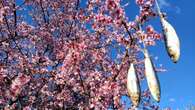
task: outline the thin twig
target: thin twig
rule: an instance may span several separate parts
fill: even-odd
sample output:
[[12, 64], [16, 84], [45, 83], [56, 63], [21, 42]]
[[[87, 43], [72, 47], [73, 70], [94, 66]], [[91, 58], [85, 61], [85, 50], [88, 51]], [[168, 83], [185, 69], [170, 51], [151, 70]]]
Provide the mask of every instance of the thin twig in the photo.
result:
[[47, 23], [47, 19], [46, 18], [44, 9], [42, 5], [42, 0], [40, 0], [40, 4], [43, 15], [44, 22]]
[[122, 21], [122, 23], [124, 26], [130, 38], [130, 46], [133, 45], [133, 38], [130, 31], [129, 32], [128, 27], [126, 23], [127, 22]]

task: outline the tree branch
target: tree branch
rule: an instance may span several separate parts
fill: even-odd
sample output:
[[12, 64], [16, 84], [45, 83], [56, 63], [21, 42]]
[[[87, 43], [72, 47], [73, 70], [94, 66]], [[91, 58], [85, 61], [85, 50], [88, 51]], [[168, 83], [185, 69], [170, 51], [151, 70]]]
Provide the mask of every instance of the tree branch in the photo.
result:
[[44, 9], [42, 5], [42, 0], [40, 0], [40, 4], [43, 16], [44, 22], [47, 23], [47, 19], [46, 18]]
[[122, 23], [124, 26], [130, 38], [130, 46], [133, 45], [133, 38], [130, 31], [129, 32], [128, 27], [126, 23], [127, 22], [122, 21]]

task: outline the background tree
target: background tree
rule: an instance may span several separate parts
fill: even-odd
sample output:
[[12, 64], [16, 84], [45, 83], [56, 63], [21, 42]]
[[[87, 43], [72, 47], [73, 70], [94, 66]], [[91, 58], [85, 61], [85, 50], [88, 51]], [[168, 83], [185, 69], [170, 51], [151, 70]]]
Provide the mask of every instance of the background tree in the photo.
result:
[[[155, 41], [162, 39], [161, 34], [155, 31], [153, 27], [149, 25], [149, 21], [155, 18], [157, 14], [154, 4], [154, 0], [135, 0], [140, 9], [140, 13], [130, 22], [124, 9], [128, 4], [126, 5], [119, 0], [90, 0], [86, 1], [74, 0], [17, 0], [2, 0], [0, 3], [0, 109], [28, 109], [32, 108], [71, 109], [117, 109], [132, 108], [132, 106], [124, 104], [122, 100], [128, 100], [127, 88], [126, 87], [127, 72], [132, 61], [134, 61], [135, 66], [140, 82], [144, 79], [144, 66], [142, 48], [143, 46], [142, 41], [148, 46], [155, 46]], [[148, 90], [142, 90], [140, 108], [149, 109], [158, 109], [158, 106], [154, 103]], [[86, 3], [85, 7], [80, 5]], [[142, 30], [139, 27], [141, 24]]]

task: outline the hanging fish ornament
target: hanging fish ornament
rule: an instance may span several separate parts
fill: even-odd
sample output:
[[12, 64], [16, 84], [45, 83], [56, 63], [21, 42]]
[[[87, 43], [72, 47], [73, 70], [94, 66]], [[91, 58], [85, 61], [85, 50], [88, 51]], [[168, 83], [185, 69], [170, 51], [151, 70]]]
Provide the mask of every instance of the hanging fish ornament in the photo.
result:
[[161, 23], [162, 25], [165, 38], [165, 43], [167, 51], [173, 62], [175, 63], [179, 60], [180, 54], [180, 42], [175, 30], [170, 23], [169, 23], [163, 18], [161, 18]]
[[158, 102], [160, 101], [160, 86], [158, 78], [154, 69], [153, 63], [152, 62], [150, 58], [147, 50], [145, 48], [144, 50], [144, 54], [145, 58], [144, 62], [145, 66], [145, 74], [146, 78], [149, 88], [150, 91], [153, 98]]
[[127, 87], [128, 93], [132, 101], [133, 105], [137, 107], [139, 105], [140, 99], [140, 88], [139, 83], [136, 72], [135, 71], [134, 65], [133, 62], [130, 66], [129, 71], [128, 69], [127, 82]]
[[180, 44], [179, 37], [178, 37], [176, 32], [172, 25], [167, 21], [165, 19], [163, 16], [163, 15], [160, 10], [160, 8], [158, 4], [157, 0], [155, 0], [156, 5], [157, 7], [157, 11], [159, 15], [161, 23], [163, 30], [166, 48], [167, 51], [173, 62], [175, 63], [179, 60], [180, 54]]

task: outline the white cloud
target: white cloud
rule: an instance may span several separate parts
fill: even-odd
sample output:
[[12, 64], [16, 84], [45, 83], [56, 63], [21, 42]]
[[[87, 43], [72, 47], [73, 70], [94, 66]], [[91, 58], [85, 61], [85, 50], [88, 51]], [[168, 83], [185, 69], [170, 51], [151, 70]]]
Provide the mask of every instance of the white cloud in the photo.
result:
[[177, 101], [173, 98], [170, 98], [169, 101], [170, 102], [174, 102]]
[[169, 7], [170, 5], [170, 3], [165, 0], [158, 0], [159, 2], [160, 7]]
[[167, 1], [169, 0], [158, 0], [159, 6], [164, 9], [168, 9], [167, 8], [172, 10], [176, 12], [178, 15], [181, 11], [181, 9], [177, 6], [173, 5], [169, 2]]

